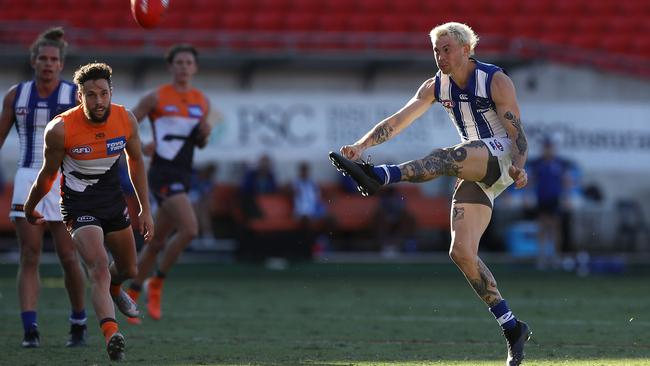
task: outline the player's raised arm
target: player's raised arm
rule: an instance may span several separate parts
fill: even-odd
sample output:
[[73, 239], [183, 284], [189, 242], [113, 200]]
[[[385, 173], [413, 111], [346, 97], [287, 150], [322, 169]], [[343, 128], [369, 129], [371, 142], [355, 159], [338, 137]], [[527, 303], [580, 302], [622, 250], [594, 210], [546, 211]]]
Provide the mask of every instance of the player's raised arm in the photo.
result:
[[517, 102], [515, 88], [510, 78], [504, 72], [499, 72], [494, 75], [491, 86], [492, 96], [496, 106], [498, 116], [500, 120], [507, 132], [508, 136], [512, 142], [512, 161], [513, 165], [509, 172], [514, 181], [517, 188], [521, 188], [527, 184], [527, 176], [524, 167], [528, 153], [528, 145], [521, 121], [520, 110]]
[[132, 183], [140, 206], [139, 219], [140, 226], [139, 230], [144, 237], [147, 243], [153, 238], [153, 223], [148, 196], [148, 185], [146, 172], [141, 147], [141, 142], [138, 131], [138, 123], [135, 116], [129, 112], [129, 119], [131, 123], [132, 131], [131, 135], [126, 145], [127, 162], [129, 175]]
[[416, 119], [426, 112], [435, 101], [435, 97], [434, 90], [435, 86], [434, 77], [425, 81], [419, 88], [417, 92], [399, 111], [378, 123], [365, 135], [352, 145], [346, 145], [341, 148], [341, 153], [347, 158], [351, 160], [356, 160], [360, 159], [362, 154], [367, 148], [380, 144], [389, 140], [400, 133], [403, 129], [407, 127]]
[[0, 114], [0, 148], [2, 147], [11, 128], [14, 122], [14, 112], [13, 101], [15, 100], [16, 92], [16, 86], [14, 86], [9, 89], [3, 100], [2, 111]]
[[46, 128], [44, 137], [45, 141], [44, 146], [44, 161], [37, 178], [30, 190], [27, 200], [24, 206], [24, 212], [28, 221], [33, 224], [41, 224], [45, 222], [44, 217], [34, 209], [38, 203], [50, 190], [54, 182], [57, 178], [59, 170], [65, 155], [64, 138], [64, 125], [62, 120], [58, 119], [49, 123]]

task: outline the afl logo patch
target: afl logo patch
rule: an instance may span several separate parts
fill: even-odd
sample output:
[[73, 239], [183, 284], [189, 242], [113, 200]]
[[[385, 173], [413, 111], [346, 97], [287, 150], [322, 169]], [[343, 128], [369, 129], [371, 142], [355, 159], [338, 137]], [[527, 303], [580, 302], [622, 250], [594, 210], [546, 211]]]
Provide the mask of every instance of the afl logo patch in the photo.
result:
[[92, 222], [96, 220], [95, 217], [87, 215], [83, 216], [81, 216], [76, 219], [77, 222], [82, 223], [87, 223]]
[[441, 102], [442, 106], [449, 109], [454, 108], [455, 104], [453, 100], [441, 100]]
[[71, 154], [80, 155], [88, 154], [92, 152], [92, 148], [89, 146], [78, 146], [70, 149]]
[[115, 155], [120, 154], [122, 150], [126, 147], [126, 140], [124, 136], [114, 138], [106, 141], [107, 155], [112, 156], [110, 155]]
[[163, 110], [168, 113], [177, 113], [179, 112], [179, 108], [177, 106], [173, 105], [167, 105], [163, 107]]
[[25, 107], [19, 107], [15, 109], [15, 115], [17, 116], [21, 116], [28, 115], [29, 113], [29, 109]]

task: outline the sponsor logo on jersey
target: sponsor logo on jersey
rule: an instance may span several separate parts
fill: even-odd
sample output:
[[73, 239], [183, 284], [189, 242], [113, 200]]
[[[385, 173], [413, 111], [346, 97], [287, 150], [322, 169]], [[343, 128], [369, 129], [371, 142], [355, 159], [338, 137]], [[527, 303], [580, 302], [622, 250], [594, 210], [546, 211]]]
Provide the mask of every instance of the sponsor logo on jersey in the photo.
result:
[[459, 98], [462, 100], [467, 100], [469, 99], [467, 94], [459, 94]]
[[441, 100], [441, 102], [442, 106], [449, 109], [454, 108], [455, 104], [453, 100]]
[[76, 221], [80, 223], [87, 223], [92, 222], [96, 220], [95, 217], [87, 215], [85, 215], [77, 218]]
[[190, 117], [194, 117], [199, 118], [203, 116], [203, 110], [202, 110], [200, 105], [189, 105], [188, 108], [188, 113]]
[[46, 108], [48, 107], [48, 103], [45, 101], [40, 101], [37, 103], [37, 107]]
[[88, 154], [92, 152], [92, 148], [90, 146], [84, 145], [86, 146], [77, 146], [70, 149], [71, 154], [80, 155]]
[[19, 107], [15, 109], [15, 112], [16, 116], [21, 116], [30, 114], [29, 113], [29, 109], [25, 107]]
[[106, 141], [107, 155], [116, 155], [121, 153], [122, 151], [126, 146], [126, 140], [125, 136], [119, 136], [121, 137], [114, 138]]
[[177, 113], [179, 112], [179, 108], [177, 106], [173, 105], [167, 105], [163, 107], [163, 110], [168, 113]]

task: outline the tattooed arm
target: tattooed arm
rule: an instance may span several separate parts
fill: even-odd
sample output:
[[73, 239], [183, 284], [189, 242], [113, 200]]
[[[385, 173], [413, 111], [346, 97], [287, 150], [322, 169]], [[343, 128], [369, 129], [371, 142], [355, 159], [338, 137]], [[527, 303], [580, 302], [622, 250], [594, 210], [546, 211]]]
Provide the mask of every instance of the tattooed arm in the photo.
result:
[[425, 81], [420, 87], [417, 92], [399, 111], [375, 125], [372, 129], [356, 142], [351, 145], [346, 145], [341, 148], [341, 153], [349, 159], [354, 160], [358, 160], [367, 148], [380, 144], [389, 140], [398, 134], [405, 128], [409, 126], [412, 122], [426, 112], [431, 105], [435, 102], [434, 89], [435, 84], [434, 77]]
[[512, 142], [512, 166], [509, 173], [514, 180], [517, 188], [525, 186], [527, 182], [527, 177], [524, 168], [528, 153], [528, 145], [521, 121], [520, 116], [520, 112], [516, 97], [515, 88], [510, 78], [502, 72], [499, 72], [494, 75], [491, 85], [492, 98], [495, 102], [497, 113], [503, 126], [507, 132], [508, 136]]

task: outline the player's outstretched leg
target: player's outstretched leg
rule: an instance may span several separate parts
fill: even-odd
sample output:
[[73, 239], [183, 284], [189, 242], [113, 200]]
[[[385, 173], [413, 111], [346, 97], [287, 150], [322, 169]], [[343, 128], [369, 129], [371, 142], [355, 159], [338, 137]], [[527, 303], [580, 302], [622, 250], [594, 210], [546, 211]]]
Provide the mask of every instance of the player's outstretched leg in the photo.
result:
[[520, 366], [524, 358], [524, 348], [525, 342], [529, 340], [532, 333], [527, 324], [521, 321], [517, 320], [517, 325], [512, 329], [502, 331], [507, 341], [508, 356], [506, 362], [506, 366]]
[[117, 308], [126, 316], [130, 318], [137, 317], [139, 314], [136, 303], [132, 300], [130, 296], [124, 291], [120, 285], [111, 284], [110, 289], [111, 298], [112, 298]]
[[363, 196], [374, 195], [381, 185], [385, 184], [374, 171], [374, 165], [365, 162], [361, 163], [354, 162], [335, 152], [330, 152], [329, 157], [333, 165], [341, 172], [345, 175], [348, 175], [355, 180], [358, 189]]

